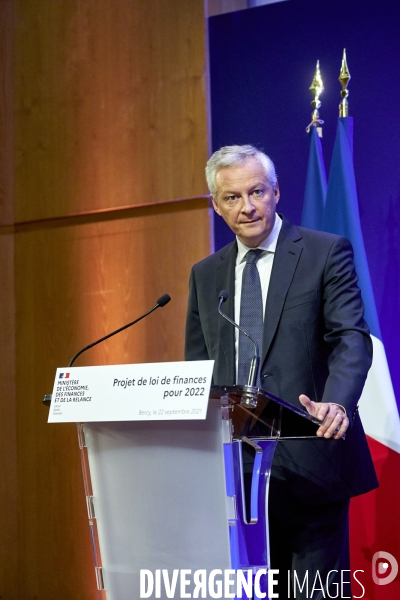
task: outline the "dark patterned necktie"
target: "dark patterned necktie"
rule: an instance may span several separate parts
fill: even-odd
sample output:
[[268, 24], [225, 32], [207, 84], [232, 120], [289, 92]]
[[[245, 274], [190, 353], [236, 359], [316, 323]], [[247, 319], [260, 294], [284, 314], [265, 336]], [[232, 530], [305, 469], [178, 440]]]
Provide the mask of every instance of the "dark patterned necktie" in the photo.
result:
[[[240, 317], [240, 325], [258, 344], [260, 354], [262, 349], [263, 327], [263, 306], [261, 286], [259, 274], [256, 263], [263, 251], [262, 249], [254, 249], [248, 251], [246, 255], [246, 264], [243, 271], [241, 294]], [[246, 336], [239, 332], [238, 385], [247, 385], [251, 361], [254, 355], [254, 345]], [[259, 373], [255, 385], [260, 388], [260, 377]]]

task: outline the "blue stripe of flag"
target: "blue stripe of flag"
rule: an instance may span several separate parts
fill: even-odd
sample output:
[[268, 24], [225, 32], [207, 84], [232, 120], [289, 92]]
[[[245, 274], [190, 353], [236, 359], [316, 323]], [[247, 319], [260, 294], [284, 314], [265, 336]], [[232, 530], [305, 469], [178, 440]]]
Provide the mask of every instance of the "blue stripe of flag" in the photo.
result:
[[301, 225], [313, 229], [322, 230], [323, 219], [327, 189], [327, 181], [325, 167], [323, 157], [321, 140], [318, 134], [316, 126], [311, 126], [309, 135], [310, 145], [308, 166], [302, 216]]

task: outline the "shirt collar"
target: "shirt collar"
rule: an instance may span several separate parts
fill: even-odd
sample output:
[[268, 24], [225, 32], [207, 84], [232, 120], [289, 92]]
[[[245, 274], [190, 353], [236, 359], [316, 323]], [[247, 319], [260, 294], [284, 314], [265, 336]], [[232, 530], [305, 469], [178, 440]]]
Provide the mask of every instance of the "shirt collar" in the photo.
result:
[[[275, 222], [273, 227], [270, 233], [264, 241], [257, 247], [267, 252], [275, 253], [278, 238], [282, 225], [282, 220], [280, 216], [276, 212], [275, 218]], [[238, 249], [237, 264], [239, 264], [244, 260], [247, 253], [251, 248], [250, 248], [245, 245], [236, 237], [237, 241]]]

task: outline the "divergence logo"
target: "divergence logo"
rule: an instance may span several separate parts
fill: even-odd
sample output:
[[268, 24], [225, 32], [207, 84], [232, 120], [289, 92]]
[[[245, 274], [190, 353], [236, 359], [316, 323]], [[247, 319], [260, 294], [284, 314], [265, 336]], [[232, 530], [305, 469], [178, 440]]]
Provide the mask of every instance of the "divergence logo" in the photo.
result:
[[373, 555], [372, 566], [372, 577], [375, 584], [380, 585], [386, 585], [390, 583], [394, 580], [398, 573], [398, 565], [397, 561], [393, 555], [387, 552], [383, 551], [378, 551]]

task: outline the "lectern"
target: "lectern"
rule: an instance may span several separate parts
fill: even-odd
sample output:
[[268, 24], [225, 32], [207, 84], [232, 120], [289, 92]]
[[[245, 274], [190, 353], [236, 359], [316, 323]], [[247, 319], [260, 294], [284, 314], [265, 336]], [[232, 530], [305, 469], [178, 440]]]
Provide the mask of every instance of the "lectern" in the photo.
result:
[[[77, 425], [99, 597], [103, 600], [135, 600], [141, 598], [217, 598], [252, 597], [251, 579], [258, 579], [253, 598], [268, 598], [267, 576], [258, 576], [269, 569], [268, 523], [267, 514], [269, 476], [275, 448], [279, 438], [282, 406], [308, 417], [306, 413], [259, 389], [245, 386], [216, 386], [211, 388], [206, 419], [202, 420], [115, 421], [78, 423]], [[245, 447], [247, 456], [252, 455], [250, 467], [242, 461]], [[243, 583], [242, 596], [238, 595], [237, 573]]]

